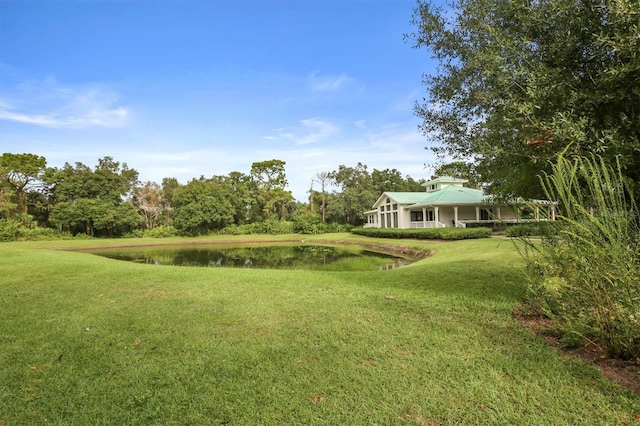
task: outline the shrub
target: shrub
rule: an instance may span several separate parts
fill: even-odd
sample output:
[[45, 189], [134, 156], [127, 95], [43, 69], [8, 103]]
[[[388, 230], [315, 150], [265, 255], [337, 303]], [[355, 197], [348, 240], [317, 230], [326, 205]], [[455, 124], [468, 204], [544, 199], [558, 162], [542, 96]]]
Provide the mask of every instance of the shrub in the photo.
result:
[[19, 233], [19, 228], [20, 224], [18, 221], [7, 219], [0, 219], [0, 241], [12, 241], [17, 240]]
[[165, 238], [179, 235], [178, 234], [178, 230], [172, 226], [159, 225], [153, 228], [149, 229], [143, 231], [143, 236], [153, 238]]
[[294, 226], [292, 222], [273, 220], [260, 222], [242, 225], [233, 225], [225, 227], [224, 229], [219, 232], [222, 234], [237, 235], [260, 234], [266, 234], [273, 235], [294, 233]]
[[453, 240], [469, 239], [486, 238], [491, 236], [491, 230], [487, 228], [438, 228], [416, 229], [375, 228], [355, 228], [350, 231], [356, 234], [370, 237], [381, 238], [421, 239], [430, 239]]
[[561, 221], [555, 221], [551, 222], [537, 222], [515, 225], [507, 227], [505, 231], [505, 234], [510, 237], [526, 237], [537, 236], [541, 237], [555, 235], [559, 233], [561, 229]]
[[548, 197], [558, 201], [562, 210], [563, 226], [557, 234], [545, 236], [541, 242], [532, 242], [526, 239], [523, 254], [526, 260], [532, 302], [555, 322], [564, 335], [564, 340], [590, 341], [602, 347], [612, 356], [627, 359], [640, 358], [640, 219], [637, 208], [620, 172], [608, 166], [601, 160], [580, 158], [572, 161], [560, 156], [550, 175], [542, 180]]

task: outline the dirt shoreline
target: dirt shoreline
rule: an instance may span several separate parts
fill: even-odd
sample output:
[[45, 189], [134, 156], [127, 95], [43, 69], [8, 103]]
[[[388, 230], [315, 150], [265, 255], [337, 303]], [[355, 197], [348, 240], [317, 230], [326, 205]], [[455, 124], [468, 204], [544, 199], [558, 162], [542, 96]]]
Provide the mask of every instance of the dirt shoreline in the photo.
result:
[[637, 395], [640, 395], [640, 359], [632, 360], [623, 360], [609, 357], [602, 349], [592, 344], [588, 344], [575, 348], [568, 347], [562, 343], [559, 337], [549, 331], [554, 324], [550, 319], [536, 314], [532, 314], [525, 304], [521, 309], [514, 310], [512, 314], [515, 319], [523, 326], [531, 331], [549, 345], [560, 349], [564, 355], [574, 357], [584, 361], [598, 369], [606, 378], [617, 383]]

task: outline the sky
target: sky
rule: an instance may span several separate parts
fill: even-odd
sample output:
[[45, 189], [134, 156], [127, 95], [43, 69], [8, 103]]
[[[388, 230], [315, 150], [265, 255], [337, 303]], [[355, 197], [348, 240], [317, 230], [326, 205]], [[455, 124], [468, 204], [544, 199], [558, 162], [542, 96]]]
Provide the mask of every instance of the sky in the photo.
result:
[[421, 79], [436, 68], [427, 51], [415, 49], [403, 36], [416, 30], [410, 22], [416, 1], [408, 0], [0, 0], [0, 153], [31, 153], [44, 156], [52, 168], [80, 162], [93, 168], [106, 155], [138, 171], [142, 182], [174, 177], [183, 184], [194, 178], [228, 174], [235, 170], [249, 175], [252, 163], [274, 159], [284, 160], [289, 189], [298, 201], [306, 201], [315, 175], [363, 163], [370, 170], [396, 169], [413, 179], [429, 178], [435, 160], [412, 109], [427, 93]]

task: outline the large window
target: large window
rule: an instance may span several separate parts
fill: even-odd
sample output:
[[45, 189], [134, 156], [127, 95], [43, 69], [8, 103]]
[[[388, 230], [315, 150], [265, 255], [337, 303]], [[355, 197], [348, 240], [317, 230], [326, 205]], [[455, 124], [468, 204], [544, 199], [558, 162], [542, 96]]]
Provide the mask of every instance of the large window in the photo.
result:
[[411, 211], [410, 213], [411, 215], [411, 219], [409, 219], [413, 222], [418, 222], [423, 221], [424, 216], [422, 211]]

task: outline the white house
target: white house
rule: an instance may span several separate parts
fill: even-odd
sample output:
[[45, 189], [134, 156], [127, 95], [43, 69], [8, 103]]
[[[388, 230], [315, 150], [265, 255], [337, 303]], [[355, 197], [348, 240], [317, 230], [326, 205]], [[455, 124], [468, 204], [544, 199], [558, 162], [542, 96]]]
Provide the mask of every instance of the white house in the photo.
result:
[[367, 217], [366, 227], [389, 228], [419, 228], [464, 227], [470, 223], [522, 222], [544, 220], [555, 220], [555, 204], [547, 201], [539, 200], [526, 202], [521, 200], [510, 204], [492, 202], [492, 198], [480, 190], [465, 187], [466, 180], [443, 176], [425, 183], [426, 192], [384, 192], [373, 205], [373, 209], [364, 213]]

